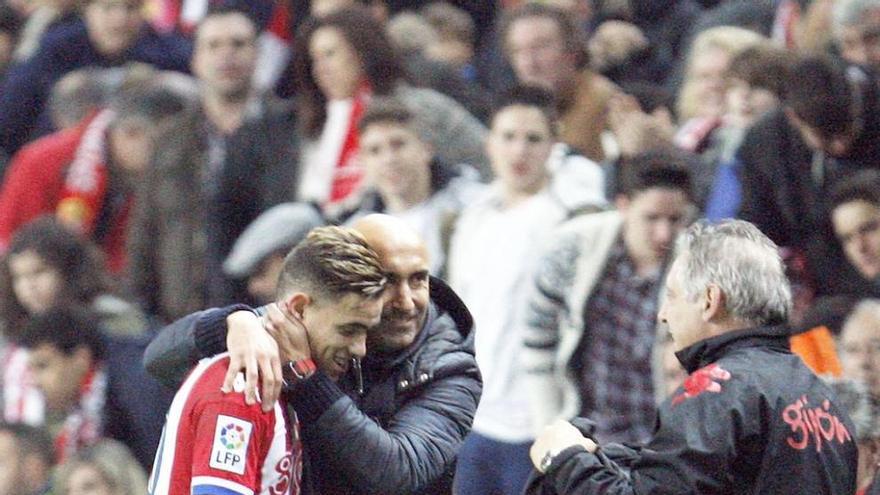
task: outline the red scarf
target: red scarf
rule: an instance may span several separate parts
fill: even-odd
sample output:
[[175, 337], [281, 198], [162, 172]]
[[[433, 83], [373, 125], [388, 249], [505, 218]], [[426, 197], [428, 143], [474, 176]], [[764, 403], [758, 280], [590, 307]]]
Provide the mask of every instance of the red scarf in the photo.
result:
[[102, 429], [106, 396], [107, 379], [106, 374], [101, 366], [95, 365], [87, 373], [80, 387], [80, 402], [77, 408], [67, 416], [60, 431], [55, 439], [56, 454], [58, 463], [63, 462], [80, 449], [93, 445], [102, 437]]
[[[94, 234], [97, 222], [106, 196], [108, 184], [108, 173], [106, 163], [106, 151], [108, 127], [114, 116], [113, 112], [106, 110], [96, 115], [85, 130], [73, 160], [68, 168], [56, 210], [56, 215], [61, 222], [76, 231], [87, 236]], [[102, 247], [106, 255], [109, 270], [118, 274], [125, 266], [125, 237], [128, 213], [131, 206], [131, 197], [127, 201], [119, 211], [102, 243]]]
[[364, 111], [370, 100], [372, 92], [368, 83], [363, 83], [354, 96], [352, 109], [350, 114], [346, 133], [333, 175], [328, 203], [332, 205], [341, 202], [357, 191], [364, 177], [363, 167], [354, 159], [359, 149], [359, 138], [357, 125]]

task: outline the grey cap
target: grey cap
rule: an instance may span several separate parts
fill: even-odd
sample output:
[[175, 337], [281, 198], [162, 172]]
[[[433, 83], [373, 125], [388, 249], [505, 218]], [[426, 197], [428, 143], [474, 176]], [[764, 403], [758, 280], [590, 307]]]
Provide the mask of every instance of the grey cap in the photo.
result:
[[236, 241], [230, 253], [223, 264], [224, 273], [233, 278], [240, 279], [252, 275], [260, 263], [268, 256], [277, 251], [290, 249], [304, 239], [310, 230], [326, 223], [316, 209], [311, 205], [300, 203], [284, 203], [271, 208], [260, 215], [243, 231]]

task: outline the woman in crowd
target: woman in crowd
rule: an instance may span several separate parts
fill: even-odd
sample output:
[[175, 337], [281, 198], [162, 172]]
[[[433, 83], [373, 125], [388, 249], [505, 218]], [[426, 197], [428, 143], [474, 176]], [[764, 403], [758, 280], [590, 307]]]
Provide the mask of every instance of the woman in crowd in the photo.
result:
[[128, 495], [147, 493], [147, 477], [145, 472], [125, 446], [113, 440], [103, 440], [94, 446], [80, 451], [57, 468], [54, 478], [52, 493], [56, 495]]
[[482, 142], [486, 131], [480, 122], [455, 101], [429, 89], [413, 87], [407, 83], [399, 57], [385, 36], [382, 27], [362, 8], [348, 8], [306, 23], [297, 38], [299, 45], [294, 53], [302, 54], [295, 62], [298, 85], [298, 105], [305, 144], [302, 155], [298, 199], [317, 202], [330, 214], [357, 201], [364, 176], [363, 167], [357, 162], [358, 140], [357, 123], [372, 96], [394, 96], [408, 106], [426, 131], [440, 161], [446, 163], [468, 163], [485, 170]]

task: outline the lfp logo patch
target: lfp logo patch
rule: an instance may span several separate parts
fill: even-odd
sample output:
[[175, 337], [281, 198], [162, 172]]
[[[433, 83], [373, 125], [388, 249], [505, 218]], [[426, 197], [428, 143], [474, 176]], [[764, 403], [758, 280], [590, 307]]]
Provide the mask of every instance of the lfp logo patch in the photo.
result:
[[243, 475], [245, 470], [247, 449], [253, 428], [252, 423], [233, 417], [218, 414], [213, 445], [209, 466], [216, 469]]

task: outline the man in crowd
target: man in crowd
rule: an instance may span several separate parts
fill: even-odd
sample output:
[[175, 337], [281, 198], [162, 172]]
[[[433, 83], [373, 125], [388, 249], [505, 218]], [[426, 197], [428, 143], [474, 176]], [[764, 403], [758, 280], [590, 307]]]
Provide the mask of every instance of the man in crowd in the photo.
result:
[[880, 171], [870, 170], [855, 175], [841, 182], [831, 193], [829, 204], [831, 215], [831, 221], [835, 235], [849, 263], [861, 276], [864, 282], [864, 289], [857, 293], [861, 296], [869, 294], [880, 298]]
[[45, 430], [23, 424], [14, 424], [0, 423], [0, 495], [36, 495], [44, 493], [47, 487], [55, 457], [52, 443]]
[[430, 144], [417, 124], [411, 111], [399, 101], [374, 99], [359, 121], [360, 143], [359, 156], [373, 189], [364, 196], [355, 218], [371, 213], [386, 213], [402, 219], [421, 235], [429, 247], [432, 273], [439, 274], [445, 264], [444, 246], [448, 243], [444, 236], [444, 227], [481, 193], [484, 187], [479, 181], [479, 172], [465, 164], [447, 164], [439, 162]]
[[126, 237], [131, 208], [135, 192], [149, 162], [153, 139], [157, 128], [190, 105], [190, 95], [178, 87], [174, 75], [149, 71], [141, 74], [136, 71], [130, 74], [131, 84], [116, 94], [106, 110], [91, 115], [76, 126], [42, 138], [26, 146], [13, 158], [0, 190], [0, 250], [4, 250], [14, 234], [22, 225], [42, 214], [55, 214], [62, 222], [95, 241], [104, 251], [108, 266], [114, 272], [122, 272], [127, 261]]
[[880, 68], [880, 1], [874, 0], [840, 0], [834, 3], [832, 14], [832, 32], [834, 41], [842, 57], [849, 62], [866, 66], [875, 69]]
[[[541, 243], [555, 225], [576, 212], [556, 193], [554, 172], [548, 163], [556, 140], [556, 114], [551, 93], [538, 87], [516, 87], [500, 97], [491, 121], [486, 148], [496, 179], [482, 196], [465, 209], [455, 226], [449, 253], [449, 280], [473, 313], [477, 326], [475, 346], [485, 388], [474, 422], [474, 427], [462, 448], [456, 474], [456, 492], [461, 494], [480, 493], [520, 493], [529, 472], [528, 446], [533, 436], [528, 405], [528, 395], [518, 361], [522, 346], [526, 289]], [[591, 197], [582, 188], [581, 197]]]
[[519, 84], [536, 85], [552, 92], [556, 98], [561, 127], [560, 140], [588, 158], [598, 162], [604, 158], [600, 136], [606, 128], [607, 102], [616, 89], [611, 82], [586, 67], [585, 45], [581, 41], [582, 34], [569, 15], [563, 10], [547, 5], [535, 3], [528, 3], [505, 13], [501, 20], [500, 33], [505, 55], [512, 67]]
[[45, 104], [54, 83], [68, 72], [88, 66], [109, 67], [123, 65], [128, 62], [139, 62], [152, 65], [159, 69], [186, 72], [190, 54], [189, 43], [182, 39], [160, 36], [145, 24], [142, 11], [144, 0], [89, 0], [83, 3], [83, 19], [54, 29], [43, 38], [35, 54], [28, 60], [10, 70], [0, 86], [0, 149], [11, 155], [36, 135], [50, 130], [44, 110]]
[[149, 467], [158, 444], [164, 413], [170, 403], [170, 394], [146, 374], [144, 369], [136, 364], [143, 352], [143, 345], [133, 340], [112, 339], [102, 335], [97, 321], [90, 313], [78, 308], [49, 309], [29, 320], [21, 338], [21, 345], [30, 350], [29, 363], [36, 385], [44, 395], [47, 413], [46, 426], [55, 439], [57, 461], [62, 462], [81, 448], [93, 445], [104, 436], [124, 442], [144, 467]]
[[856, 292], [861, 281], [852, 274], [838, 270], [843, 258], [832, 248], [833, 240], [827, 235], [827, 196], [840, 180], [862, 169], [878, 167], [875, 158], [880, 152], [880, 100], [875, 77], [860, 68], [826, 56], [804, 56], [794, 63], [785, 85], [788, 91], [783, 100], [783, 109], [773, 112], [756, 122], [746, 135], [738, 153], [742, 166], [742, 205], [738, 216], [753, 223], [779, 245], [790, 250], [804, 260], [818, 295]]
[[536, 432], [555, 419], [588, 416], [597, 423], [597, 437], [610, 441], [646, 441], [652, 432], [655, 408], [651, 359], [655, 341], [659, 289], [675, 237], [686, 227], [693, 213], [687, 164], [677, 153], [657, 152], [624, 160], [621, 164], [616, 210], [579, 217], [563, 224], [550, 240], [538, 264], [526, 317], [528, 325], [522, 359], [527, 375]]
[[[354, 369], [336, 383], [320, 370], [298, 383], [288, 395], [301, 424], [305, 459], [302, 493], [393, 493], [448, 494], [458, 451], [472, 421], [481, 390], [481, 381], [473, 353], [472, 318], [460, 299], [442, 281], [429, 277], [430, 262], [424, 241], [402, 221], [386, 215], [368, 215], [353, 225], [376, 251], [388, 277], [380, 324], [368, 334], [367, 351], [360, 370]], [[151, 372], [169, 381], [179, 381], [196, 356], [211, 356], [229, 348], [231, 360], [224, 387], [230, 390], [238, 369], [247, 368], [246, 399], [255, 401], [256, 380], [259, 373], [263, 410], [271, 410], [280, 388], [281, 366], [277, 346], [255, 315], [230, 307], [206, 317], [190, 316], [163, 330], [148, 349], [144, 360]], [[286, 328], [293, 323], [270, 309], [268, 316], [272, 328]], [[300, 358], [310, 357], [309, 351], [299, 346]]]
[[258, 305], [270, 304], [275, 300], [278, 280], [283, 268], [285, 258], [291, 249], [304, 239], [312, 229], [325, 224], [324, 220], [316, 208], [310, 204], [300, 203], [284, 203], [266, 210], [245, 229], [236, 241], [228, 257], [224, 260], [223, 269], [225, 275], [235, 280], [246, 280], [248, 296]]
[[[232, 394], [220, 390], [229, 369], [229, 354], [222, 354], [201, 361], [181, 387], [169, 412], [162, 442], [153, 468], [149, 493], [163, 495], [186, 495], [191, 493], [269, 493], [299, 495], [302, 473], [302, 447], [299, 438], [297, 415], [288, 415], [279, 402], [272, 410], [264, 412], [259, 404], [247, 404], [243, 392], [243, 377], [239, 378]], [[289, 335], [276, 334], [284, 362], [294, 362], [293, 367], [287, 370], [305, 377], [318, 369], [334, 382], [345, 374], [353, 359], [360, 360], [366, 352], [367, 331], [379, 322], [382, 307], [381, 297], [387, 278], [375, 252], [356, 231], [342, 227], [321, 227], [313, 230], [286, 257], [277, 288], [277, 307], [285, 317], [302, 322], [308, 344], [308, 358], [286, 352]], [[284, 375], [292, 387], [297, 380], [297, 374]]]
[[269, 96], [257, 94], [252, 84], [257, 50], [257, 27], [243, 11], [224, 8], [209, 11], [196, 30], [192, 69], [200, 85], [199, 104], [174, 121], [165, 134], [161, 135], [135, 207], [129, 239], [132, 261], [130, 272], [133, 292], [151, 312], [168, 322], [209, 305], [227, 304], [243, 295], [245, 289], [224, 275], [221, 266], [238, 235], [267, 207], [288, 200], [292, 195], [294, 167], [284, 160], [267, 159], [262, 167], [241, 154], [289, 153], [296, 134], [287, 108]]
[[846, 412], [839, 407], [830, 388], [789, 351], [787, 322], [791, 307], [791, 291], [777, 247], [753, 225], [742, 221], [728, 221], [715, 225], [699, 223], [689, 228], [678, 242], [677, 252], [666, 281], [665, 296], [657, 319], [668, 326], [680, 361], [690, 374], [685, 383], [661, 404], [653, 438], [642, 448], [613, 444], [597, 444], [588, 431], [581, 431], [562, 419], [545, 429], [531, 449], [532, 464], [543, 474], [532, 486], [534, 493], [594, 494], [714, 493], [719, 494], [751, 493], [841, 495], [855, 492], [857, 457], [853, 426]]

